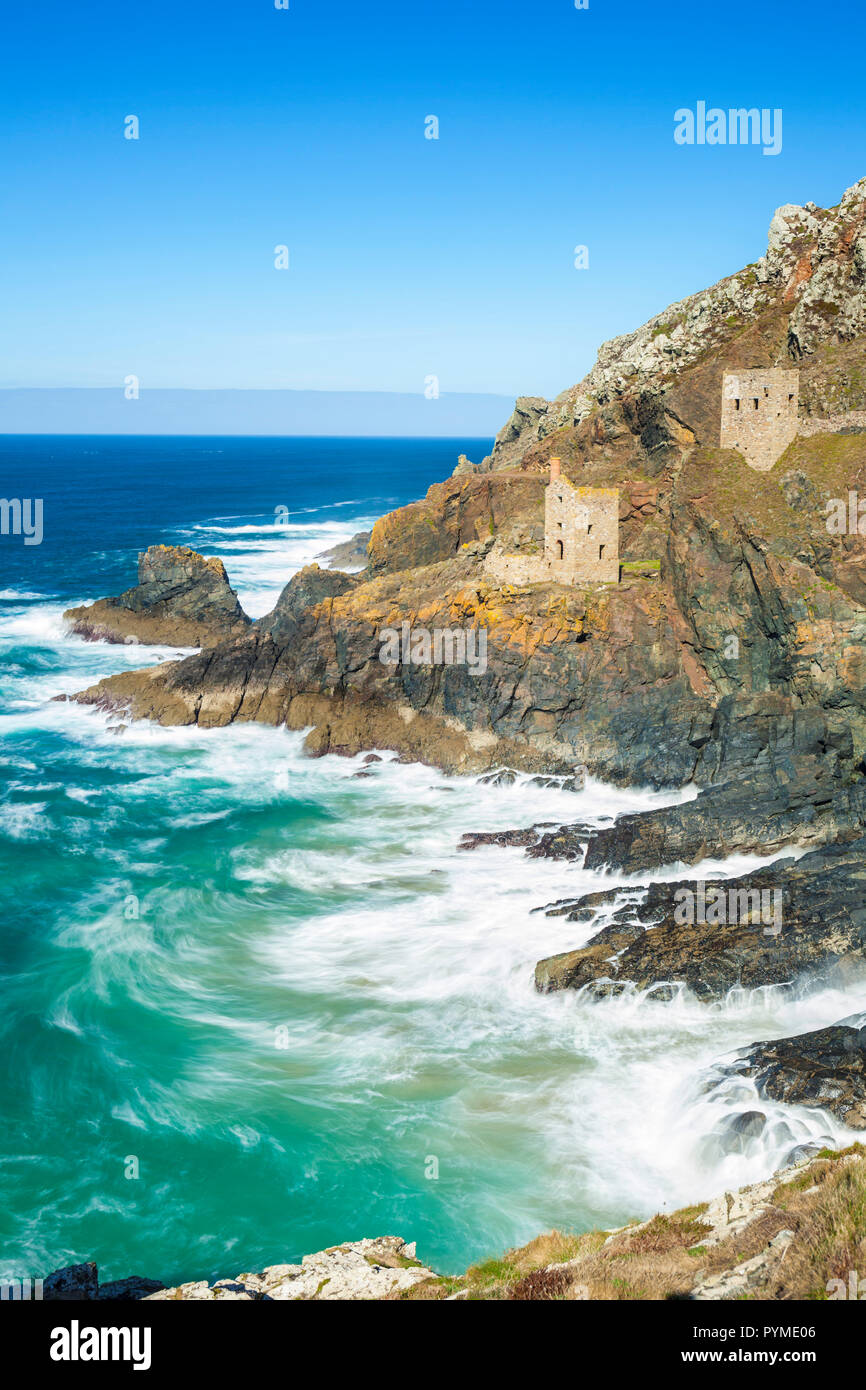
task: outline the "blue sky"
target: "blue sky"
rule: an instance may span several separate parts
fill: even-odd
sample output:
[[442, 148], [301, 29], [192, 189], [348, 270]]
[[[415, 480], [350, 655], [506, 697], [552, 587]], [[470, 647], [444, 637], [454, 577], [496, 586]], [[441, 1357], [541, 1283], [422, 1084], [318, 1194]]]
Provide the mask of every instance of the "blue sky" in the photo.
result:
[[[269, 387], [421, 391], [429, 374], [447, 391], [556, 394], [588, 370], [600, 342], [763, 254], [772, 209], [785, 202], [833, 203], [866, 169], [866, 114], [855, 77], [866, 34], [862, 5], [793, 0], [699, 6], [692, 1], [593, 0], [580, 12], [571, 0], [441, 0], [427, 5], [406, 0], [291, 0], [288, 12], [265, 0], [73, 4], [7, 6], [0, 48], [0, 113], [3, 171], [0, 187], [0, 386], [118, 386], [132, 373], [147, 387]], [[770, 158], [757, 147], [679, 147], [673, 142], [674, 110], [702, 100], [711, 105], [783, 108], [783, 152]], [[274, 270], [275, 245], [290, 246], [290, 270]], [[122, 138], [127, 114], [140, 117], [140, 140]], [[572, 266], [576, 244], [589, 246], [589, 270]], [[424, 139], [424, 120], [439, 117], [439, 141]]]

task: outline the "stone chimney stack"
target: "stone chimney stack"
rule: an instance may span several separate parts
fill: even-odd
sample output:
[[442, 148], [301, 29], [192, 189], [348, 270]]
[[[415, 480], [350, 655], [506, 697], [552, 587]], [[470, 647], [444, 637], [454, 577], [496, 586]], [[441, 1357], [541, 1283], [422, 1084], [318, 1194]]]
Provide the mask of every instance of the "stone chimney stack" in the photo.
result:
[[551, 483], [559, 479], [561, 471], [561, 461], [559, 457], [551, 457], [549, 461], [550, 465], [550, 481]]

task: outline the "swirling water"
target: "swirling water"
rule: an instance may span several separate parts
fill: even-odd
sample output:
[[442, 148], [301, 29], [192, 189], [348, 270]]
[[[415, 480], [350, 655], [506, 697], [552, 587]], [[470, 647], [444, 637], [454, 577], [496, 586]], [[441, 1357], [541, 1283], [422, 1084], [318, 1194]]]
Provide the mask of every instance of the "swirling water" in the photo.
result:
[[[591, 929], [531, 909], [611, 883], [572, 864], [528, 860], [519, 849], [458, 850], [462, 832], [612, 815], [690, 794], [617, 791], [592, 783], [580, 795], [528, 784], [496, 787], [386, 760], [358, 780], [359, 759], [305, 759], [299, 734], [250, 725], [207, 731], [136, 725], [121, 733], [101, 713], [51, 700], [115, 670], [173, 657], [172, 649], [86, 644], [64, 632], [63, 607], [131, 584], [136, 550], [151, 541], [184, 542], [221, 555], [248, 611], [265, 612], [294, 568], [447, 472], [459, 447], [479, 455], [481, 441], [80, 440], [2, 441], [5, 494], [46, 497], [45, 542], [36, 548], [2, 537], [0, 584], [0, 872], [3, 1068], [0, 1143], [0, 1274], [31, 1277], [76, 1259], [96, 1258], [104, 1279], [140, 1272], [169, 1281], [239, 1273], [361, 1235], [404, 1234], [437, 1268], [455, 1270], [548, 1228], [614, 1224], [764, 1176], [797, 1141], [846, 1132], [823, 1113], [762, 1105], [771, 1123], [745, 1153], [725, 1154], [712, 1137], [730, 1108], [748, 1108], [748, 1085], [707, 1093], [703, 1084], [712, 1062], [751, 1041], [827, 1024], [864, 1006], [863, 996], [764, 990], [707, 1009], [684, 996], [662, 1005], [631, 994], [603, 1002], [535, 994], [531, 977], [536, 959], [581, 944]], [[273, 525], [278, 505], [290, 507], [289, 529]]]

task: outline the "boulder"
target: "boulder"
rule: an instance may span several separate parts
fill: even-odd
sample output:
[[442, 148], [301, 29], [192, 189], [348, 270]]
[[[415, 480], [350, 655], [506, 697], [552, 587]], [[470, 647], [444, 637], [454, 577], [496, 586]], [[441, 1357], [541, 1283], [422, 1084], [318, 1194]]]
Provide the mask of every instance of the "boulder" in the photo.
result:
[[61, 1268], [46, 1276], [43, 1281], [43, 1301], [86, 1301], [96, 1299], [98, 1295], [98, 1268], [94, 1262], [86, 1262]]
[[866, 1013], [852, 1023], [842, 1023], [791, 1037], [758, 1043], [747, 1049], [729, 1069], [731, 1073], [749, 1076], [755, 1081], [759, 1094], [773, 1100], [827, 1110], [843, 1123], [855, 1130], [866, 1130]]

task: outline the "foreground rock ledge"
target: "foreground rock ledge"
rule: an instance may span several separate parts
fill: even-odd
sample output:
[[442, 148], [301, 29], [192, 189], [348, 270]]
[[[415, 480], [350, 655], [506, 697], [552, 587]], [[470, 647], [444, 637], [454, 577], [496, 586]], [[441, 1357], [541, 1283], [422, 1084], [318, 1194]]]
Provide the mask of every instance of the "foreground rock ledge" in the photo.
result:
[[205, 648], [241, 635], [251, 624], [228, 580], [222, 561], [215, 557], [206, 558], [188, 547], [153, 545], [138, 557], [138, 585], [117, 596], [68, 610], [63, 614], [72, 631], [86, 640], [128, 644], [140, 643]]
[[347, 1243], [305, 1257], [300, 1265], [278, 1265], [214, 1282], [198, 1281], [150, 1292], [141, 1278], [98, 1286], [95, 1264], [58, 1271], [45, 1280], [45, 1298], [120, 1298], [168, 1301], [301, 1301], [416, 1300], [523, 1301], [683, 1299], [701, 1301], [734, 1299], [779, 1300], [849, 1297], [850, 1270], [866, 1266], [866, 1237], [859, 1214], [866, 1198], [866, 1148], [858, 1144], [840, 1152], [827, 1150], [779, 1171], [769, 1178], [706, 1202], [609, 1231], [592, 1231], [574, 1236], [553, 1232], [538, 1237], [528, 1245], [470, 1268], [460, 1277], [439, 1276], [416, 1260], [415, 1247], [394, 1236]]

